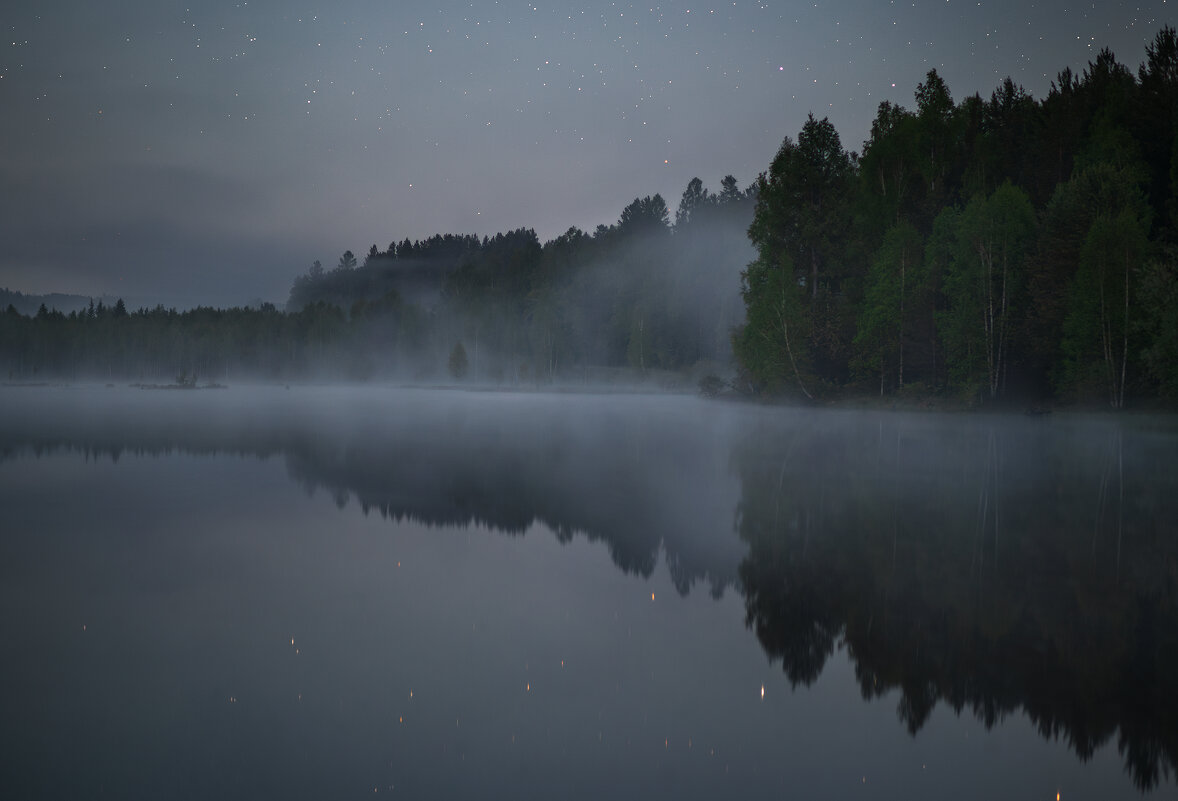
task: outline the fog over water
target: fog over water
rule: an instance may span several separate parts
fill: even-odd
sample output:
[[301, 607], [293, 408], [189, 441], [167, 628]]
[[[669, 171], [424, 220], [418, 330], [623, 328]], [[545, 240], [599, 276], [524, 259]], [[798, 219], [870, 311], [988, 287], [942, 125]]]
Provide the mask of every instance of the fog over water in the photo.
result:
[[0, 628], [0, 783], [18, 797], [348, 796], [374, 792], [450, 796], [501, 787], [509, 795], [696, 797], [799, 792], [805, 798], [886, 797], [1117, 797], [1173, 793], [1178, 756], [1178, 513], [1178, 427], [1172, 418], [910, 414], [774, 408], [665, 395], [480, 392], [341, 386], [163, 390], [82, 386], [0, 387], [0, 599], [8, 611]]

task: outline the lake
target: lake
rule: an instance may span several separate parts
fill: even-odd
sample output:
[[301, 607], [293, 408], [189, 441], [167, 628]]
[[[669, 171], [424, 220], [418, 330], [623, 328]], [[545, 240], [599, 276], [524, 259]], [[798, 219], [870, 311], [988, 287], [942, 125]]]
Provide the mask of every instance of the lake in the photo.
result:
[[1175, 419], [1104, 415], [988, 416], [782, 409], [664, 395], [476, 392], [380, 387], [268, 387], [175, 391], [96, 386], [0, 387], [0, 794], [5, 798], [357, 798], [362, 796], [572, 798], [1084, 798], [1173, 797], [1178, 748], [1178, 431]]

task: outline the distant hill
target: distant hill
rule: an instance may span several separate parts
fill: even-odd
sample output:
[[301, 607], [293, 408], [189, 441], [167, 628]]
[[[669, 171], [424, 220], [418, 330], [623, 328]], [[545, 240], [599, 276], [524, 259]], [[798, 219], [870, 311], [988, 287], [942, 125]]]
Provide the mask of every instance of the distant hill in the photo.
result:
[[[11, 305], [21, 314], [27, 316], [35, 316], [41, 304], [45, 305], [48, 310], [56, 310], [68, 315], [72, 311], [81, 311], [89, 307], [91, 300], [96, 304], [100, 303], [109, 307], [116, 305], [120, 297], [115, 295], [89, 296], [59, 293], [43, 294], [28, 294], [5, 288], [0, 290], [0, 314]], [[174, 308], [182, 312], [197, 305], [190, 302], [177, 301], [176, 297], [149, 298], [142, 296], [121, 296], [128, 311], [136, 311], [142, 308], [153, 308], [161, 304], [167, 308]], [[254, 298], [241, 305], [247, 308], [260, 308], [268, 302], [258, 298]]]
[[50, 310], [57, 310], [67, 314], [72, 311], [79, 311], [88, 308], [92, 298], [95, 303], [101, 302], [105, 305], [114, 305], [119, 298], [109, 296], [95, 297], [58, 293], [40, 295], [34, 294], [26, 294], [5, 288], [0, 290], [0, 311], [6, 310], [10, 304], [21, 314], [29, 316], [35, 315], [42, 303]]

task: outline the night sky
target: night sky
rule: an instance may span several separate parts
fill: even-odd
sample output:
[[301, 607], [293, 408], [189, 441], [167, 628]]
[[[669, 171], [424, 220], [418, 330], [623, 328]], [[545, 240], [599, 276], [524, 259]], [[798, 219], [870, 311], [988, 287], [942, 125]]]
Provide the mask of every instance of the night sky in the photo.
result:
[[942, 73], [956, 101], [977, 91], [987, 96], [1007, 74], [1040, 99], [1063, 66], [1078, 72], [1106, 45], [1135, 72], [1158, 28], [1177, 19], [1174, 2], [1025, 3], [1019, 0], [809, 3], [789, 2], [533, 3], [511, 0], [447, 3], [357, 1], [308, 4], [305, 0], [183, 3], [137, 0], [113, 3], [19, 0], [0, 11], [0, 286], [22, 291], [124, 296], [135, 303], [239, 305], [261, 299], [283, 303], [292, 280], [317, 258], [331, 268], [342, 252], [442, 232], [487, 234], [530, 226], [546, 241], [574, 225], [588, 231], [614, 221], [632, 198], [661, 192], [673, 210], [688, 180], [698, 175], [712, 191], [731, 172], [743, 188], [767, 167], [784, 135], [796, 136], [808, 112], [831, 118], [848, 149], [859, 150], [881, 100], [913, 106], [913, 90], [931, 67]]

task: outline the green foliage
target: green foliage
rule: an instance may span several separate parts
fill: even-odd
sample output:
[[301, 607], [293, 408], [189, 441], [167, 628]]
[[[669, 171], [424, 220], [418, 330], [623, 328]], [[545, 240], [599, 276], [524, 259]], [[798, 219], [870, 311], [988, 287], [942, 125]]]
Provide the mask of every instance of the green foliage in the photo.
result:
[[1024, 311], [1025, 259], [1035, 233], [1034, 212], [1026, 193], [1007, 182], [988, 197], [976, 195], [957, 218], [947, 216], [934, 236], [933, 247], [948, 254], [944, 284], [948, 307], [940, 316], [939, 327], [944, 338], [951, 382], [968, 387], [981, 385], [991, 400], [1001, 393], [1008, 367], [1007, 359], [1015, 318]]
[[846, 230], [846, 202], [853, 173], [849, 156], [842, 148], [838, 133], [828, 119], [818, 121], [810, 114], [796, 142], [786, 136], [768, 171], [760, 176], [757, 183], [757, 201], [749, 236], [763, 258], [775, 261], [787, 256], [799, 270], [808, 294], [815, 298], [823, 281], [830, 282], [825, 268], [834, 266], [841, 236]]
[[855, 364], [858, 370], [879, 377], [881, 395], [889, 385], [902, 388], [904, 384], [904, 350], [908, 335], [906, 325], [913, 314], [912, 299], [921, 293], [925, 279], [922, 263], [924, 244], [917, 230], [909, 223], [900, 223], [889, 229], [876, 255], [867, 278], [863, 307], [858, 317], [858, 329], [854, 342], [857, 354]]
[[[1100, 163], [1077, 171], [1071, 180], [1058, 187], [1045, 213], [1032, 295], [1039, 324], [1036, 337], [1044, 342], [1053, 338], [1059, 346], [1045, 362], [1054, 365], [1053, 377], [1057, 392], [1078, 397], [1106, 397], [1119, 406], [1120, 391], [1111, 393], [1129, 375], [1124, 356], [1130, 330], [1123, 309], [1126, 298], [1133, 302], [1136, 268], [1144, 260], [1150, 212], [1139, 182], [1143, 173], [1139, 168]], [[1128, 248], [1123, 254], [1135, 263], [1128, 271], [1113, 269], [1118, 247]], [[1112, 349], [1112, 329], [1119, 331], [1120, 347]], [[1110, 305], [1115, 296], [1121, 302]]]
[[742, 293], [746, 306], [746, 323], [734, 336], [734, 350], [741, 364], [753, 382], [754, 390], [771, 393], [796, 391], [810, 398], [805, 383], [809, 360], [806, 346], [807, 320], [802, 307], [799, 287], [788, 259], [777, 266], [759, 258], [749, 265], [743, 276]]
[[1063, 349], [1065, 356], [1062, 373], [1064, 383], [1071, 391], [1086, 394], [1102, 386], [1111, 406], [1118, 408], [1124, 405], [1124, 395], [1130, 359], [1130, 333], [1139, 272], [1145, 259], [1148, 246], [1145, 223], [1132, 208], [1124, 208], [1114, 215], [1106, 213], [1098, 215], [1089, 228], [1081, 253], [1079, 268], [1071, 286], [1068, 315], [1064, 323]]
[[1171, 169], [1170, 178], [1172, 190], [1167, 202], [1169, 206], [1171, 225], [1174, 230], [1178, 230], [1178, 134], [1173, 139], [1171, 158]]
[[902, 107], [883, 101], [878, 108], [876, 117], [872, 124], [870, 138], [864, 145], [864, 151], [859, 163], [861, 182], [860, 195], [874, 200], [874, 216], [881, 218], [883, 226], [891, 224], [913, 208], [913, 200], [922, 187], [917, 175], [918, 145], [916, 131], [917, 117]]
[[[790, 275], [767, 281], [745, 281], [743, 293], [746, 309], [746, 337], [765, 341], [788, 338], [794, 361], [808, 361], [826, 381], [838, 380], [845, 374], [854, 327], [841, 291], [848, 274], [846, 261], [847, 235], [851, 222], [849, 197], [855, 179], [854, 166], [832, 124], [826, 119], [819, 121], [810, 114], [795, 143], [787, 136], [767, 172], [758, 177], [756, 206], [749, 233], [762, 265], [789, 266]], [[787, 296], [798, 295], [799, 286], [805, 289], [805, 323], [794, 319], [793, 309], [783, 316], [782, 289]], [[771, 293], [762, 305], [775, 312], [767, 317], [755, 309], [760, 291]], [[770, 361], [760, 358], [756, 369], [744, 364], [753, 376], [764, 374]], [[795, 335], [805, 328], [806, 340]], [[757, 378], [768, 387], [777, 384]], [[757, 329], [762, 324], [769, 326], [763, 331]], [[795, 383], [804, 386], [800, 376]]]
[[1138, 328], [1144, 346], [1141, 354], [1144, 369], [1162, 397], [1172, 401], [1178, 401], [1178, 258], [1172, 252], [1168, 257], [1147, 263], [1141, 273], [1139, 294], [1142, 309]]
[[673, 217], [660, 194], [634, 198], [615, 222], [587, 233], [574, 228], [543, 245], [529, 228], [486, 237], [448, 234], [369, 247], [361, 265], [350, 250], [328, 271], [317, 261], [291, 286], [286, 315], [274, 309], [129, 310], [100, 302], [68, 316], [44, 305], [28, 318], [16, 307], [0, 321], [0, 366], [10, 375], [175, 376], [180, 369], [216, 377], [235, 370], [273, 378], [319, 371], [330, 377], [440, 374], [456, 342], [471, 342], [474, 373], [515, 382], [588, 375], [595, 368], [678, 370], [737, 359], [741, 388], [762, 392], [830, 392], [868, 377], [884, 391], [913, 383], [994, 400], [1007, 394], [1107, 395], [1116, 405], [1153, 392], [1172, 394], [1173, 324], [1162, 302], [1172, 287], [1173, 261], [1150, 262], [1178, 235], [1178, 34], [1168, 25], [1155, 36], [1136, 75], [1103, 49], [1079, 74], [1063, 69], [1045, 100], [1037, 101], [1008, 77], [987, 98], [973, 94], [956, 103], [935, 69], [915, 88], [915, 111], [880, 103], [861, 157], [846, 151], [831, 121], [808, 116], [794, 140], [787, 135], [766, 170], [746, 192], [728, 175], [714, 195], [695, 177], [686, 186]]
[[922, 187], [930, 202], [935, 206], [942, 205], [947, 196], [947, 186], [958, 117], [948, 86], [935, 70], [928, 71], [925, 81], [918, 85], [915, 95], [917, 110], [915, 125], [905, 125], [915, 167], [921, 178]]

